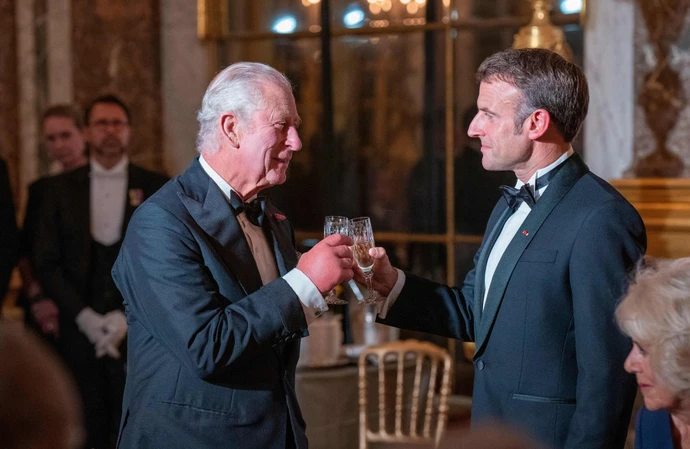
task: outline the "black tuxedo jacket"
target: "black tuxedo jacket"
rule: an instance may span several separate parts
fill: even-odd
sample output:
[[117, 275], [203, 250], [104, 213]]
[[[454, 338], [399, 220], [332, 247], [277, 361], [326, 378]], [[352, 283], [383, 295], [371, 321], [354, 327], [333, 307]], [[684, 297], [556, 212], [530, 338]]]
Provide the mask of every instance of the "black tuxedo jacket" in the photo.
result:
[[0, 307], [6, 293], [11, 274], [15, 264], [18, 245], [18, 233], [16, 223], [15, 211], [11, 189], [8, 169], [4, 160], [0, 158]]
[[623, 370], [623, 362], [632, 344], [618, 330], [614, 320], [614, 308], [625, 291], [630, 270], [643, 255], [646, 248], [645, 228], [636, 210], [610, 185], [590, 172], [579, 156], [575, 154], [565, 162], [510, 243], [498, 265], [483, 308], [484, 273], [489, 253], [501, 226], [497, 226], [509, 213], [505, 200], [500, 199], [491, 216], [483, 242], [475, 258], [475, 268], [468, 274], [461, 289], [437, 284], [409, 274], [401, 294], [383, 322], [400, 327], [429, 332], [476, 343], [472, 422], [489, 418], [503, 421], [526, 430], [548, 447], [574, 449], [623, 449], [636, 387], [634, 378]]
[[[306, 319], [296, 294], [282, 278], [264, 285], [242, 229], [221, 190], [204, 171], [197, 159], [187, 170], [172, 180], [138, 209], [132, 219], [112, 275], [124, 298], [129, 328], [128, 341], [128, 370], [118, 448], [202, 448], [281, 449], [286, 447], [307, 448], [305, 425], [296, 400], [294, 385], [300, 338], [308, 335]], [[293, 229], [285, 217], [267, 203], [264, 230], [273, 249], [279, 273], [283, 275], [296, 266]]]
[[[61, 318], [73, 323], [75, 317], [82, 309], [90, 304], [90, 300], [87, 296], [90, 268], [92, 261], [92, 237], [90, 229], [90, 165], [85, 166], [53, 177], [46, 181], [51, 188], [43, 191], [35, 240], [35, 257], [34, 262], [40, 282], [46, 296], [52, 298], [61, 310]], [[141, 200], [152, 195], [168, 180], [162, 175], [148, 171], [130, 163], [128, 167], [128, 188], [122, 233], [124, 234], [131, 217]]]

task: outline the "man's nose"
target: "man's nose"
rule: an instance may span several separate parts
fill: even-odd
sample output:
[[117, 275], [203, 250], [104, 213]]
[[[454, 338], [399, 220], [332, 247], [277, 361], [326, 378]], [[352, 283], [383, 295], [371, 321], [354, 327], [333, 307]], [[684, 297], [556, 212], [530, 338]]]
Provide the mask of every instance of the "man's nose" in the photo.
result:
[[288, 146], [291, 151], [299, 151], [302, 147], [302, 143], [296, 128], [291, 126], [288, 131], [288, 135], [286, 141]]
[[468, 132], [467, 132], [469, 137], [476, 138], [480, 137], [483, 133], [480, 126], [479, 127], [479, 122], [478, 115], [475, 115], [475, 116], [470, 124], [468, 128]]

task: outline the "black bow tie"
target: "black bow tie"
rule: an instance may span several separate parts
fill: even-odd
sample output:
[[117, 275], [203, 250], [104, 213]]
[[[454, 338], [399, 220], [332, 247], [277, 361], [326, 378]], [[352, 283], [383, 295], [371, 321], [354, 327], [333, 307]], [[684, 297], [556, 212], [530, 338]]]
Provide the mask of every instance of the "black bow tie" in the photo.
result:
[[530, 186], [529, 184], [525, 184], [519, 189], [505, 185], [499, 187], [503, 196], [507, 202], [510, 209], [514, 212], [524, 201], [531, 209], [536, 202]]
[[236, 216], [243, 212], [244, 212], [248, 220], [253, 224], [260, 227], [262, 226], [264, 218], [264, 212], [265, 198], [259, 196], [250, 202], [243, 202], [237, 193], [233, 190], [230, 196], [230, 206], [234, 209]]
[[531, 184], [525, 184], [518, 189], [510, 186], [504, 185], [499, 187], [503, 196], [506, 200], [509, 207], [513, 212], [524, 202], [531, 208], [537, 203], [534, 195], [536, 191], [547, 186], [564, 164], [562, 163], [547, 173], [539, 177], [535, 181], [534, 191], [530, 185]]

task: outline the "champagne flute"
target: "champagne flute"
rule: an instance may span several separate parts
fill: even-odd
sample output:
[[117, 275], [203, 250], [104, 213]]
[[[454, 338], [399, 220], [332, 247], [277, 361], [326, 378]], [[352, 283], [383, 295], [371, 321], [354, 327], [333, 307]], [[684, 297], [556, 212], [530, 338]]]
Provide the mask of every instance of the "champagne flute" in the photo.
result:
[[[339, 216], [326, 216], [324, 224], [324, 238], [334, 234], [338, 234], [349, 235], [349, 221], [347, 217]], [[334, 288], [326, 296], [324, 299], [327, 304], [348, 304], [348, 301], [339, 299]]]
[[375, 246], [374, 237], [370, 219], [369, 217], [359, 217], [350, 220], [350, 227], [351, 237], [353, 241], [353, 255], [364, 276], [368, 292], [364, 300], [364, 304], [375, 304], [380, 297], [374, 291], [372, 285], [374, 258], [369, 254], [369, 250]]

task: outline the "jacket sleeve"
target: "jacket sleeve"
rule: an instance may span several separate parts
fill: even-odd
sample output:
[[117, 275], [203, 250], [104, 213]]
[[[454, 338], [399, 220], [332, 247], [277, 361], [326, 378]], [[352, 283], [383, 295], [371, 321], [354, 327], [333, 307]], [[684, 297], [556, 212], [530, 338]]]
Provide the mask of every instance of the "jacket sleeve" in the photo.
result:
[[[118, 258], [113, 268], [113, 278], [124, 298], [128, 321], [136, 320], [185, 365], [202, 379], [211, 379], [254, 357], [293, 339], [307, 336], [307, 324], [299, 301], [295, 293], [283, 279], [279, 278], [246, 297], [237, 283], [237, 297], [226, 298], [219, 293], [218, 283], [222, 280], [214, 278], [207, 264], [218, 255], [210, 247], [200, 244], [188, 227], [196, 224], [184, 223], [170, 212], [151, 202], [141, 205], [131, 220]], [[234, 277], [228, 270], [227, 276]]]
[[623, 448], [626, 436], [636, 389], [635, 378], [623, 370], [624, 361], [631, 347], [631, 341], [621, 333], [615, 323], [614, 314], [617, 303], [625, 293], [632, 268], [644, 254], [646, 247], [646, 235], [643, 223], [636, 211], [628, 204], [620, 199], [606, 203], [591, 212], [578, 232], [570, 263], [570, 286], [572, 293], [576, 351], [578, 372], [576, 392], [576, 406], [565, 447], [569, 449], [596, 448]]
[[[473, 268], [467, 276], [461, 289], [440, 284], [406, 272], [406, 281], [400, 295], [387, 313], [385, 319], [377, 319], [378, 322], [392, 326], [416, 331], [432, 333], [446, 337], [468, 341], [474, 341], [474, 313], [473, 308], [474, 286], [477, 268]], [[480, 247], [474, 258], [475, 267], [481, 251]]]

